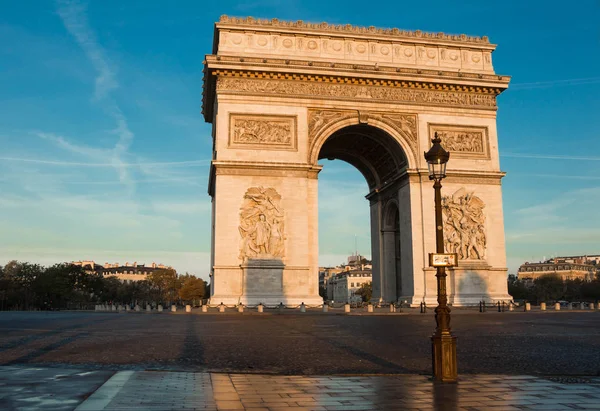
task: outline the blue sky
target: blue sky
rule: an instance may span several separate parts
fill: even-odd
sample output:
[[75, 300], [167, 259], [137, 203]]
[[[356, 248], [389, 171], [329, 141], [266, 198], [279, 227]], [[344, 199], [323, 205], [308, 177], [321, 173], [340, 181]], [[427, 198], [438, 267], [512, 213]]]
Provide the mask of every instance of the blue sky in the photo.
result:
[[[461, 2], [434, 1], [422, 2], [380, 1], [366, 6], [364, 2], [296, 0], [221, 1], [217, 2], [130, 0], [79, 1], [1, 0], [0, 27], [0, 265], [13, 258], [47, 264], [64, 260], [93, 259], [99, 262], [161, 262], [206, 278], [209, 270], [210, 201], [206, 191], [211, 146], [210, 127], [200, 116], [203, 58], [212, 48], [213, 23], [223, 14], [361, 25], [488, 36], [498, 47], [492, 58], [497, 73], [512, 76], [511, 88], [499, 97], [498, 127], [502, 169], [509, 174], [502, 182], [509, 267], [513, 272], [520, 263], [559, 254], [600, 253], [600, 97], [600, 4], [594, 0], [579, 0], [566, 8], [564, 2], [543, 1]], [[339, 263], [354, 250], [355, 234], [360, 252], [370, 255], [369, 219], [365, 180], [352, 166], [336, 161], [327, 163], [320, 177], [320, 255], [322, 264]]]

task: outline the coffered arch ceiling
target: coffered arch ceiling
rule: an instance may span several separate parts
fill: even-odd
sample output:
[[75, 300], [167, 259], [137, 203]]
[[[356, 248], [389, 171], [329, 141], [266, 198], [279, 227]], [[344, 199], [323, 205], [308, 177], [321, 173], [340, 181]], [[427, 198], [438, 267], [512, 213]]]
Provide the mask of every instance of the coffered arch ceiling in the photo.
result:
[[336, 159], [342, 160], [356, 167], [363, 175], [367, 181], [370, 190], [380, 187], [390, 181], [404, 169], [408, 163], [405, 153], [397, 141], [386, 132], [378, 128], [364, 124], [359, 124], [346, 127], [335, 132], [325, 141], [320, 150], [318, 158], [331, 160]]

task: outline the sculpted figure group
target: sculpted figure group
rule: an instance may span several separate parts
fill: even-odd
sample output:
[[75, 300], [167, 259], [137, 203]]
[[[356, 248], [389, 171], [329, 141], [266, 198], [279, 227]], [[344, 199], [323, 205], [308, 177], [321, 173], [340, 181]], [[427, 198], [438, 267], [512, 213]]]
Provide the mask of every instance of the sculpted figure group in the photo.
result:
[[292, 132], [289, 122], [257, 120], [249, 120], [237, 119], [234, 124], [233, 130], [234, 134], [234, 142], [241, 143], [259, 143], [282, 144], [291, 144]]
[[485, 205], [482, 200], [473, 194], [468, 192], [463, 187], [451, 196], [444, 196], [442, 200], [442, 205], [444, 221], [444, 236], [446, 247], [446, 252], [453, 253], [457, 253], [460, 260], [483, 260], [485, 257], [486, 239], [485, 228], [485, 217], [483, 211]]
[[444, 141], [444, 146], [447, 150], [457, 152], [463, 152], [482, 153], [484, 152], [482, 132], [469, 132], [447, 131], [438, 132], [439, 137]]
[[281, 197], [274, 188], [250, 187], [245, 194], [240, 214], [240, 222], [239, 231], [242, 238], [239, 257], [244, 261], [250, 258], [284, 258], [284, 215], [280, 203]]

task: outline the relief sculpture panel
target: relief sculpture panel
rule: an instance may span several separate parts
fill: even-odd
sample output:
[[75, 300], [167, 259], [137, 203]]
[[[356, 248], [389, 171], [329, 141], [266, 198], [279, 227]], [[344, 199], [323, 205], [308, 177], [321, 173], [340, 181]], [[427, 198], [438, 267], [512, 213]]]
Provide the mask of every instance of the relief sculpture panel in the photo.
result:
[[319, 82], [305, 81], [272, 80], [220, 77], [217, 82], [217, 92], [231, 92], [235, 94], [246, 94], [296, 96], [307, 98], [330, 98], [346, 100], [350, 99], [362, 101], [367, 99], [388, 101], [398, 103], [398, 102], [415, 103], [425, 105], [446, 105], [483, 108], [491, 108], [496, 107], [496, 96], [491, 94], [442, 91], [438, 91], [419, 89], [408, 89], [378, 86], [367, 86], [347, 84], [335, 84]]
[[429, 124], [430, 138], [433, 139], [436, 132], [442, 141], [442, 146], [447, 150], [453, 153], [457, 157], [474, 158], [489, 159], [490, 156], [488, 144], [489, 144], [487, 129], [486, 127], [478, 127]]
[[463, 187], [450, 196], [443, 196], [442, 201], [442, 205], [444, 225], [444, 236], [446, 252], [451, 253], [457, 253], [460, 260], [484, 260], [486, 248], [485, 217], [483, 210], [485, 206], [484, 202], [472, 192], [467, 192]]
[[281, 197], [274, 188], [250, 187], [246, 192], [241, 206], [239, 231], [241, 236], [241, 242], [239, 258], [244, 261], [250, 258], [261, 258], [265, 259], [276, 258], [281, 258], [285, 257], [284, 236], [284, 213], [281, 204]]
[[266, 116], [239, 114], [230, 114], [230, 130], [229, 147], [234, 148], [257, 149], [297, 150], [296, 116]]

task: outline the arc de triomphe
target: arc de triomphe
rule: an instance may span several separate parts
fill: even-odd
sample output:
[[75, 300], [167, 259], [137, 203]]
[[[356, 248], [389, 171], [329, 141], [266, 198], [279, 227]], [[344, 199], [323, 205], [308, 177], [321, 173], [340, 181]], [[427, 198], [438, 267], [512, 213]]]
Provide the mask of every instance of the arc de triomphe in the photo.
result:
[[213, 126], [213, 155], [208, 188], [212, 199], [211, 304], [321, 304], [318, 292], [318, 190], [319, 158], [340, 159], [353, 165], [364, 175], [369, 187], [373, 273], [373, 300], [436, 303], [436, 272], [428, 266], [428, 253], [435, 251], [434, 200], [423, 152], [428, 150], [435, 131], [451, 154], [443, 190], [444, 233], [447, 251], [459, 253], [459, 266], [449, 271], [448, 284], [449, 303], [456, 305], [474, 304], [482, 300], [508, 300], [501, 186], [496, 119], [496, 97], [508, 87], [510, 77], [495, 74], [492, 64], [493, 45], [487, 38], [385, 29], [223, 16], [215, 26], [213, 53], [206, 56], [204, 72], [203, 115]]

